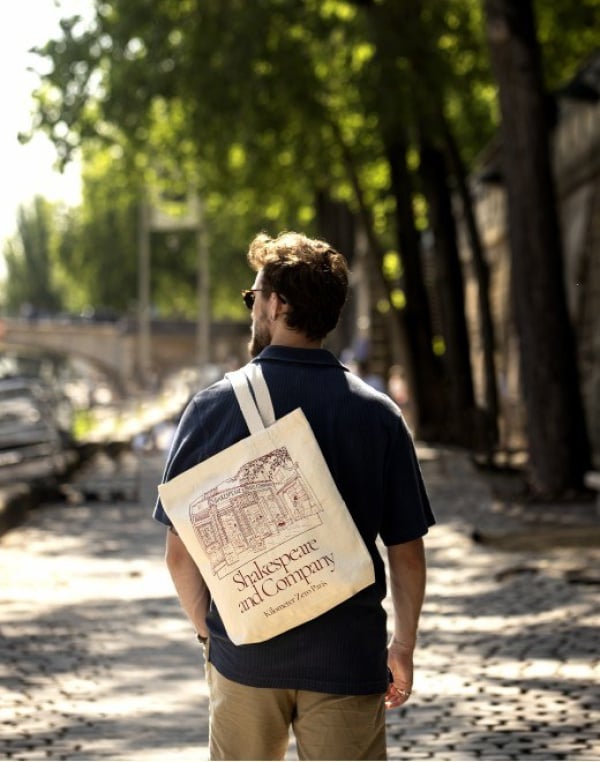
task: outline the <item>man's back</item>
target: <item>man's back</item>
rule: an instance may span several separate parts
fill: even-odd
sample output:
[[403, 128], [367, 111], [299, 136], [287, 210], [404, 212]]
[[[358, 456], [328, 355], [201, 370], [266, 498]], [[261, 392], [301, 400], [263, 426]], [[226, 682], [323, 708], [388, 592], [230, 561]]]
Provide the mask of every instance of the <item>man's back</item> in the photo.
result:
[[[238, 648], [232, 644], [214, 607], [206, 618], [211, 633], [210, 660], [221, 673], [231, 680], [259, 687], [284, 687], [354, 695], [383, 692], [387, 686], [385, 616], [381, 603], [386, 593], [384, 565], [375, 543], [379, 534], [387, 545], [405, 542], [423, 535], [429, 522], [428, 506], [410, 438], [395, 404], [349, 372], [326, 350], [269, 346], [256, 360], [262, 367], [277, 419], [300, 406], [309, 422], [339, 490], [373, 558], [377, 583], [319, 618], [265, 643]], [[175, 474], [249, 435], [229, 383], [223, 381], [197, 395], [186, 414], [175, 443], [171, 469]]]

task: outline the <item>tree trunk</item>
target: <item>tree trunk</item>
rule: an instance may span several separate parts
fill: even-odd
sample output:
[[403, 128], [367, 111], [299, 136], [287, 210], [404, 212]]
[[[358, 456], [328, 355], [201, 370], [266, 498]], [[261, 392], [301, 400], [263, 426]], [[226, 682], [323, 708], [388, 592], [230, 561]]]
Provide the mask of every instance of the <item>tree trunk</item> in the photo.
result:
[[473, 201], [467, 181], [466, 171], [456, 142], [445, 116], [441, 115], [442, 130], [449, 160], [461, 202], [477, 285], [478, 315], [483, 357], [485, 411], [479, 446], [485, 454], [487, 461], [491, 462], [499, 438], [498, 423], [498, 394], [494, 353], [496, 345], [494, 328], [489, 295], [489, 269], [484, 253], [473, 206]]
[[485, 0], [486, 23], [493, 69], [498, 83], [502, 122], [503, 166], [507, 189], [513, 299], [520, 346], [521, 379], [526, 409], [531, 489], [540, 496], [555, 496], [582, 485], [582, 476], [591, 461], [578, 376], [574, 336], [567, 309], [564, 281], [561, 240], [549, 142], [549, 133], [540, 59], [531, 0]]
[[433, 335], [429, 296], [424, 282], [419, 235], [415, 224], [412, 201], [412, 184], [406, 159], [407, 147], [401, 137], [402, 133], [399, 128], [393, 140], [388, 139], [385, 149], [391, 172], [391, 184], [396, 203], [396, 232], [403, 265], [403, 279], [406, 297], [404, 316], [413, 364], [414, 383], [418, 397], [418, 408], [419, 432], [422, 437], [438, 440], [448, 440], [446, 421], [446, 409], [443, 380], [443, 368], [433, 352]]
[[319, 235], [345, 256], [350, 267], [352, 266], [355, 249], [356, 218], [347, 203], [335, 200], [325, 191], [321, 190], [316, 193], [315, 207], [316, 211], [316, 224]]
[[428, 207], [429, 225], [434, 237], [434, 250], [436, 262], [438, 293], [441, 305], [445, 353], [446, 379], [449, 391], [451, 437], [454, 442], [467, 446], [473, 446], [476, 440], [476, 426], [474, 396], [469, 343], [465, 311], [463, 277], [456, 236], [456, 229], [447, 179], [447, 169], [444, 155], [430, 140], [422, 129], [420, 172]]
[[[356, 217], [346, 203], [334, 200], [324, 191], [317, 191], [315, 203], [318, 235], [345, 256], [351, 268], [354, 258], [356, 242]], [[341, 315], [340, 320], [335, 332], [328, 341], [328, 347], [338, 355], [342, 353], [344, 349], [351, 346], [355, 331], [354, 294], [350, 291], [347, 304]]]

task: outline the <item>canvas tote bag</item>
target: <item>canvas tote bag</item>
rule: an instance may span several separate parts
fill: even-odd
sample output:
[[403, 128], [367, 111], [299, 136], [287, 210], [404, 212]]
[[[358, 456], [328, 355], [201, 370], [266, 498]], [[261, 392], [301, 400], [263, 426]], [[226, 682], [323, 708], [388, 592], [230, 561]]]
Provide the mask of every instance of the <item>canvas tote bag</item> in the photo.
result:
[[162, 504], [210, 590], [230, 639], [237, 645], [264, 641], [314, 618], [347, 599], [375, 581], [371, 557], [337, 489], [313, 433], [300, 407], [276, 421], [270, 397], [260, 366], [252, 363], [226, 376], [232, 384], [251, 435], [158, 487]]

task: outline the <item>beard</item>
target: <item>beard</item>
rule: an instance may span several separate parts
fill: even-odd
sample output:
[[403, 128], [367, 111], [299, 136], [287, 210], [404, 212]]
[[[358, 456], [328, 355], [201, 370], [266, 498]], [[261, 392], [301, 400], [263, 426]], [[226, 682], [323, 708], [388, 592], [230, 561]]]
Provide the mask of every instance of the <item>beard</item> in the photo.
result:
[[248, 350], [251, 358], [254, 358], [260, 354], [266, 347], [270, 345], [272, 338], [269, 328], [269, 324], [266, 315], [261, 315], [260, 318], [255, 318], [252, 324], [251, 334], [251, 338], [248, 344]]

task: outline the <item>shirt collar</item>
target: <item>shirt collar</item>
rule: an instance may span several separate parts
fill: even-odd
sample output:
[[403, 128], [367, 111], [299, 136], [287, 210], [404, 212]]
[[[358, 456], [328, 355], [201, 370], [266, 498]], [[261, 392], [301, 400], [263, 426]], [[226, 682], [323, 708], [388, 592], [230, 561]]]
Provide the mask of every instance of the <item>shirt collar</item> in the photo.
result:
[[284, 362], [331, 366], [338, 367], [344, 370], [349, 370], [329, 350], [323, 349], [309, 349], [283, 346], [281, 345], [268, 345], [258, 356], [255, 360]]

